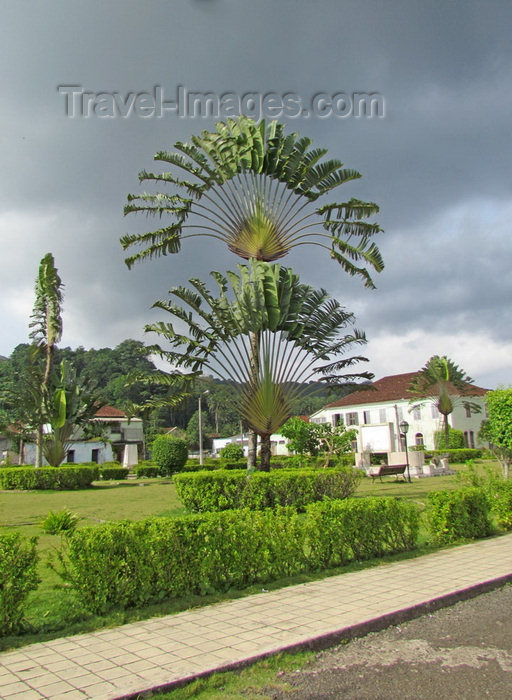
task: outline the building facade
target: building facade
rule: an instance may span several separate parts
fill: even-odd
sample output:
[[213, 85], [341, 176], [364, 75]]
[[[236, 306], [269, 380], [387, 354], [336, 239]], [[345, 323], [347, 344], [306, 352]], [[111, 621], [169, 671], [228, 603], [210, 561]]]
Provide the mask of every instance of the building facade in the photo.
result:
[[[358, 434], [356, 451], [381, 453], [400, 452], [403, 448], [403, 443], [400, 439], [399, 423], [404, 419], [409, 425], [407, 437], [409, 446], [425, 447], [428, 451], [435, 448], [434, 437], [436, 432], [443, 429], [443, 417], [430, 399], [414, 399], [408, 388], [417, 372], [386, 376], [375, 382], [366, 389], [354, 392], [326, 406], [312, 415], [310, 421], [318, 423], [330, 422], [334, 425], [343, 424], [348, 427], [357, 429]], [[488, 390], [471, 385], [471, 395], [467, 394], [463, 396], [453, 387], [454, 410], [448, 417], [449, 427], [463, 431], [466, 447], [479, 447], [478, 434], [482, 422], [486, 417], [484, 397]], [[480, 409], [480, 413], [471, 413], [463, 404], [464, 399], [478, 405]]]

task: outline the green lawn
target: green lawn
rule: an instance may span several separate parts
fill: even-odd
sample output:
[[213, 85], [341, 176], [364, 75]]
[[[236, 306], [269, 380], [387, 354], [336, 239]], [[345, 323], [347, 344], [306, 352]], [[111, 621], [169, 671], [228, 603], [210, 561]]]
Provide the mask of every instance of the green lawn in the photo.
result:
[[[49, 512], [67, 508], [81, 517], [80, 526], [122, 519], [136, 520], [151, 516], [172, 516], [185, 512], [178, 499], [173, 484], [166, 478], [107, 484], [97, 482], [92, 488], [78, 491], [42, 491], [22, 492], [8, 491], [0, 492], [0, 526], [16, 530], [27, 536], [38, 535], [41, 560], [39, 570], [42, 581], [37, 591], [31, 594], [27, 608], [27, 618], [30, 628], [26, 635], [1, 640], [0, 648], [40, 641], [44, 638], [55, 637], [162, 614], [167, 614], [193, 606], [208, 604], [215, 601], [249, 594], [258, 588], [203, 597], [194, 596], [178, 601], [166, 601], [143, 609], [113, 613], [104, 619], [85, 613], [75, 601], [70, 591], [63, 586], [60, 578], [48, 565], [48, 558], [61, 546], [61, 537], [57, 535], [45, 535], [38, 524]], [[413, 480], [410, 484], [385, 476], [383, 482], [364, 479], [357, 492], [358, 496], [375, 495], [408, 498], [424, 507], [428, 493], [433, 490], [456, 488], [461, 484], [456, 475]], [[292, 580], [275, 582], [275, 588], [325, 576], [327, 572], [321, 575], [296, 577]], [[371, 566], [371, 561], [363, 566]]]

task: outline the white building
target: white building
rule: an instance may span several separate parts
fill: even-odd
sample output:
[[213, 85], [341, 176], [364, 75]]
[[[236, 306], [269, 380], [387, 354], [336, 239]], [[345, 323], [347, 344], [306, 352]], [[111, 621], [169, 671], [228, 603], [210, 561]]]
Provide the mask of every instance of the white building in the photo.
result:
[[[424, 446], [427, 450], [434, 449], [434, 433], [443, 429], [443, 419], [434, 404], [424, 399], [418, 399], [418, 403], [424, 401], [421, 406], [411, 402], [412, 395], [408, 390], [411, 380], [418, 374], [414, 372], [385, 377], [375, 382], [367, 389], [354, 392], [326, 406], [312, 415], [310, 421], [318, 423], [329, 422], [335, 425], [340, 423], [358, 430], [357, 452], [393, 453], [402, 451], [403, 447], [400, 443], [398, 424], [405, 419], [409, 425], [407, 440], [409, 446]], [[454, 387], [451, 394], [456, 399], [454, 411], [448, 416], [448, 422], [452, 428], [463, 431], [467, 448], [480, 446], [477, 437], [482, 421], [486, 418], [484, 398], [487, 390], [472, 385], [471, 395], [466, 394], [462, 397], [459, 391]], [[462, 399], [481, 405], [481, 412], [474, 414], [464, 407]]]
[[[104, 439], [96, 439], [84, 440], [79, 430], [72, 438], [65, 463], [75, 463], [94, 462], [99, 464], [111, 461], [120, 461], [126, 468], [138, 464], [138, 456], [143, 454], [144, 436], [142, 419], [133, 417], [129, 420], [122, 410], [106, 405], [96, 412], [92, 421], [104, 428]], [[35, 464], [36, 446], [32, 443], [26, 443], [23, 448], [22, 463], [27, 464]]]
[[[213, 439], [212, 456], [218, 456], [220, 450], [228, 444], [233, 443], [240, 444], [244, 451], [244, 456], [247, 456], [248, 452], [248, 438], [247, 434], [240, 434], [227, 438], [217, 438]], [[288, 439], [279, 434], [271, 434], [271, 455], [289, 455], [287, 447]], [[258, 436], [258, 446], [259, 448], [260, 440]]]

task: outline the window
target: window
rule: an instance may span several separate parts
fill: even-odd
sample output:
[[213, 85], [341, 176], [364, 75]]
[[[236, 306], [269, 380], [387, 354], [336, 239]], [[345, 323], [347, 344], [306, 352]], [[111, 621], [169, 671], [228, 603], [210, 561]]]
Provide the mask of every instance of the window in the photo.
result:
[[431, 406], [431, 414], [432, 418], [439, 418], [440, 416], [440, 414], [438, 408], [433, 403]]
[[386, 410], [385, 408], [381, 408], [380, 410], [379, 408], [379, 421], [380, 423], [384, 423], [387, 421]]
[[99, 452], [100, 452], [99, 448], [94, 448], [96, 449], [92, 449], [91, 460], [92, 462], [97, 463], [99, 462]]
[[474, 432], [470, 430], [469, 435], [470, 448], [474, 448], [475, 447]]
[[68, 450], [67, 455], [67, 462], [70, 463], [74, 463], [75, 461], [75, 450]]
[[413, 419], [418, 421], [421, 420], [421, 407], [419, 406], [414, 406], [413, 411]]
[[464, 431], [464, 441], [465, 447], [469, 447], [469, 444], [468, 431]]
[[465, 410], [465, 414], [466, 418], [470, 418], [471, 416], [471, 409], [469, 405], [467, 404], [464, 406]]
[[423, 447], [424, 445], [424, 441], [423, 434], [421, 433], [416, 433], [415, 438], [415, 445], [418, 447]]
[[358, 416], [357, 412], [346, 413], [346, 425], [351, 426], [360, 424], [359, 423]]
[[370, 411], [366, 410], [368, 411], [363, 411], [363, 423], [366, 424], [370, 424], [371, 422], [371, 420]]
[[333, 414], [332, 419], [332, 425], [335, 427], [339, 425], [343, 425], [343, 419], [342, 414]]

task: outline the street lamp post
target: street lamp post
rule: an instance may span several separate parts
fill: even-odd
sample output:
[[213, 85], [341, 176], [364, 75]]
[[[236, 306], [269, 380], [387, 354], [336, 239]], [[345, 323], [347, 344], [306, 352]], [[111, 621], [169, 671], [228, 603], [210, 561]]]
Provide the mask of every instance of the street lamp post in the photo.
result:
[[203, 450], [202, 427], [202, 396], [209, 394], [209, 389], [199, 394], [198, 405], [198, 421], [199, 443], [199, 456], [200, 466], [203, 466], [204, 462]]
[[409, 467], [408, 447], [407, 440], [407, 434], [409, 427], [408, 421], [402, 420], [400, 423], [400, 430], [404, 437], [405, 443], [406, 459], [407, 477], [409, 484], [411, 481]]

